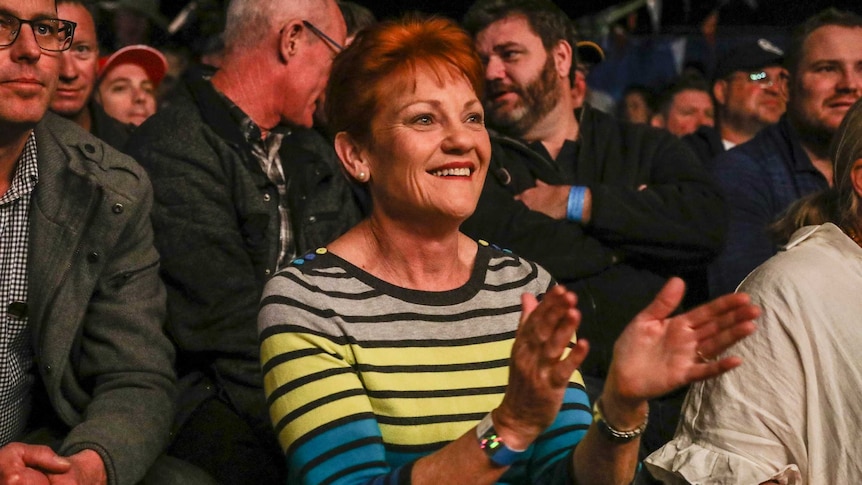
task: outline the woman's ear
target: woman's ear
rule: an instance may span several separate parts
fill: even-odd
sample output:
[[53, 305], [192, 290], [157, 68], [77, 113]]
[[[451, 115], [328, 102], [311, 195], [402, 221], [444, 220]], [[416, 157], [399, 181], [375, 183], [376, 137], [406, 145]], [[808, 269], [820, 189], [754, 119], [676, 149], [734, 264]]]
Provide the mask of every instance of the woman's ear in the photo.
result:
[[335, 150], [340, 159], [345, 172], [353, 179], [361, 183], [367, 182], [371, 178], [370, 167], [364, 159], [362, 155], [363, 150], [347, 132], [339, 132], [335, 138]]
[[853, 186], [854, 190], [858, 197], [862, 198], [862, 158], [858, 158], [853, 164], [851, 168], [850, 174], [851, 182]]

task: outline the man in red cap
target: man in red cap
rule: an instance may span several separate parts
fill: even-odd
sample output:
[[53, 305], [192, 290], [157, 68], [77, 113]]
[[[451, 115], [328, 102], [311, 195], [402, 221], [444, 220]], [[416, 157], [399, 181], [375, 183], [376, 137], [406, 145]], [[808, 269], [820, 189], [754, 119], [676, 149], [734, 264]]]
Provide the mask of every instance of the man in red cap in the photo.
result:
[[124, 124], [138, 126], [155, 113], [157, 108], [156, 91], [168, 68], [167, 60], [163, 54], [156, 49], [145, 45], [133, 45], [122, 48], [110, 56], [100, 59], [98, 85], [95, 97], [107, 114]]

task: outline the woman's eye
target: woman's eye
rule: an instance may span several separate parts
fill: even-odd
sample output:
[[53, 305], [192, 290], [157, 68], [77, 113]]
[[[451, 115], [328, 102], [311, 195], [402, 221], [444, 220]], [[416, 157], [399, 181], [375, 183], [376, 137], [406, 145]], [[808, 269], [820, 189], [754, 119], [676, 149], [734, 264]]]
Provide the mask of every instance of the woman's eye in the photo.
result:
[[413, 119], [413, 123], [424, 125], [428, 125], [428, 124], [432, 123], [433, 119], [431, 115], [425, 114], [417, 116]]
[[482, 114], [478, 113], [473, 113], [467, 117], [467, 122], [471, 123], [475, 123], [482, 124], [483, 122], [483, 118]]

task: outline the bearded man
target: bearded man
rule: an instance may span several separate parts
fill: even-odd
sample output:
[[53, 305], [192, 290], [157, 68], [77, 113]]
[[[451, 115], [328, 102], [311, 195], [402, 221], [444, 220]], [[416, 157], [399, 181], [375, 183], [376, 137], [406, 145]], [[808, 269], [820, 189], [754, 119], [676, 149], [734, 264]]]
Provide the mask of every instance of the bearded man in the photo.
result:
[[[627, 322], [655, 295], [668, 276], [697, 274], [705, 293], [705, 266], [720, 249], [725, 229], [724, 205], [719, 192], [694, 154], [672, 134], [653, 128], [622, 123], [587, 106], [574, 110], [569, 71], [576, 55], [567, 39], [572, 38], [570, 20], [549, 0], [478, 0], [463, 20], [486, 67], [485, 107], [488, 124], [506, 136], [493, 136], [492, 164], [475, 214], [461, 227], [468, 235], [490, 241], [543, 265], [557, 280], [577, 292], [583, 320], [578, 334], [591, 342], [591, 351], [582, 368], [589, 394], [599, 392], [612, 355], [613, 343]], [[672, 410], [670, 419], [660, 419], [652, 412], [645, 442], [647, 450], [671, 437], [676, 423]]]

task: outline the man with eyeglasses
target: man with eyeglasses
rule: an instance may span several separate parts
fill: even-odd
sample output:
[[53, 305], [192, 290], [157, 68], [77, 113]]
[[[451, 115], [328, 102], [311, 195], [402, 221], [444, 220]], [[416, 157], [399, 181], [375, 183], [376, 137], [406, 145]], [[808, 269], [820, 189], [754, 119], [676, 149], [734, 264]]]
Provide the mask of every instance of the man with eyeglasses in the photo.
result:
[[346, 180], [341, 173], [332, 146], [310, 129], [316, 102], [326, 85], [332, 61], [346, 40], [346, 25], [335, 1], [233, 0], [228, 7], [223, 64], [213, 76], [188, 82], [188, 92], [139, 126], [125, 147], [150, 173], [156, 193], [154, 212], [155, 241], [162, 258], [162, 274], [168, 290], [168, 331], [177, 345], [181, 387], [175, 437], [168, 453], [195, 463], [225, 484], [285, 483], [284, 459], [274, 433], [263, 394], [256, 321], [259, 302], [265, 282], [295, 257], [325, 245], [359, 220], [359, 209]]
[[[806, 20], [794, 33], [785, 62], [789, 73], [787, 113], [775, 124], [762, 129], [754, 138], [716, 158], [711, 168], [728, 201], [730, 222], [726, 245], [722, 253], [709, 268], [709, 286], [711, 296], [733, 291], [748, 273], [777, 252], [778, 246], [768, 234], [768, 227], [791, 203], [804, 196], [832, 186], [833, 178], [829, 150], [831, 140], [849, 107], [862, 95], [862, 17], [852, 13], [828, 9]], [[745, 82], [764, 83], [769, 76], [756, 72]]]
[[165, 308], [164, 289], [158, 277], [158, 255], [152, 243], [150, 216], [152, 191], [144, 171], [136, 163], [68, 121], [46, 112], [58, 83], [61, 52], [71, 47], [76, 23], [58, 19], [54, 0], [0, 0], [0, 371], [0, 483], [134, 484], [140, 481], [167, 444], [175, 385], [172, 346], [162, 331]]
[[731, 49], [719, 59], [712, 88], [712, 94], [715, 104], [715, 127], [702, 127], [684, 139], [708, 167], [716, 157], [735, 146], [750, 140], [762, 129], [777, 122], [786, 110], [788, 73], [782, 65], [784, 58], [784, 51], [766, 38], [745, 41]]
[[130, 129], [105, 113], [101, 105], [93, 100], [93, 94], [97, 79], [99, 56], [99, 50], [95, 23], [91, 8], [84, 0], [59, 0], [57, 4], [58, 16], [76, 23], [75, 35], [71, 47], [61, 53], [59, 84], [50, 106], [51, 111], [73, 121], [89, 132], [107, 142], [115, 148], [122, 149], [130, 134]]

